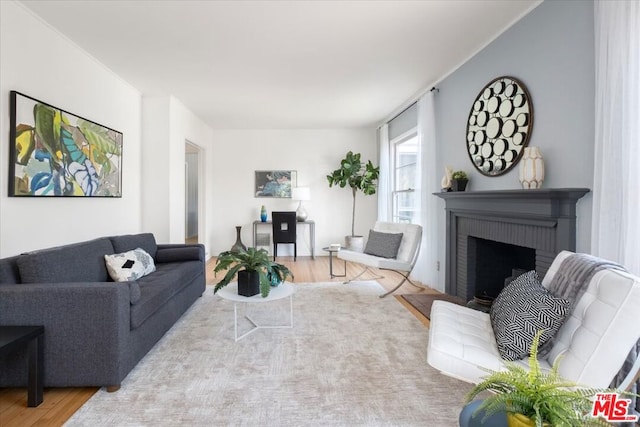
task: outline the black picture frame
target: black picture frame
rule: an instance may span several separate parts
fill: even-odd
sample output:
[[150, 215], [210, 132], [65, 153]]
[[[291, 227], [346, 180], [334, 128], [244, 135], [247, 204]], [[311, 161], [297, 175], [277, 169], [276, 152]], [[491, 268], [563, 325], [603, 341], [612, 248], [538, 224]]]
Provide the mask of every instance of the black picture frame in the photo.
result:
[[10, 126], [9, 197], [122, 197], [122, 161], [123, 133], [19, 92], [10, 91]]

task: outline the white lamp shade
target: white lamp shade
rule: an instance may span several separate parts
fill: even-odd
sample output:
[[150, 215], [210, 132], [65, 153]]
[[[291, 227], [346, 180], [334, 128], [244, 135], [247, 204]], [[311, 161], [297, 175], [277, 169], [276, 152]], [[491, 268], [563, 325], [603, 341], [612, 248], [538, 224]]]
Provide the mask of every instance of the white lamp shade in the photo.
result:
[[310, 200], [310, 188], [308, 187], [296, 187], [292, 188], [292, 199], [294, 200], [305, 201]]

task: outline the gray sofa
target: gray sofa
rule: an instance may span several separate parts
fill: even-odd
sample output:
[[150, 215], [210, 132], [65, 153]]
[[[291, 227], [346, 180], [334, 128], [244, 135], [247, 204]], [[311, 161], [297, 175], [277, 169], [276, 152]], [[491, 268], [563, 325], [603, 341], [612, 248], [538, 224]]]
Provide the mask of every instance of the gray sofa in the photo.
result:
[[[28, 253], [0, 260], [0, 325], [45, 325], [44, 347], [45, 369], [44, 383], [45, 387], [92, 386], [106, 386], [109, 391], [117, 390], [125, 377], [205, 290], [205, 254], [203, 245], [157, 244], [151, 233], [102, 238]], [[104, 255], [124, 252], [141, 247], [155, 259], [156, 271], [135, 281], [127, 282], [112, 282], [105, 266]], [[26, 387], [27, 372], [25, 354], [15, 353], [0, 360], [0, 387]]]

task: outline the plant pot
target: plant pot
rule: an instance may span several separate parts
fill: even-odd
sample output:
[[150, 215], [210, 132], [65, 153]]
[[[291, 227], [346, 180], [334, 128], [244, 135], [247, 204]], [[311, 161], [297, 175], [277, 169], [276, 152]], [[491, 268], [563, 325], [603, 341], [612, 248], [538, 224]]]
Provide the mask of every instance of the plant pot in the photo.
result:
[[238, 289], [238, 294], [242, 296], [249, 297], [256, 295], [260, 292], [260, 274], [256, 271], [241, 270], [237, 273]]
[[274, 274], [268, 273], [267, 277], [272, 287], [276, 287], [280, 285], [282, 283], [278, 278], [277, 274]]
[[474, 400], [464, 406], [459, 416], [459, 426], [462, 427], [481, 426], [485, 427], [496, 426], [504, 426], [507, 422], [506, 412], [500, 411], [487, 416], [486, 412], [484, 410], [478, 411], [479, 406], [483, 403], [483, 400]]
[[[513, 413], [507, 412], [507, 425], [510, 427], [535, 427], [536, 423], [531, 419], [524, 415], [519, 413]], [[544, 421], [543, 426], [550, 427], [550, 424]]]
[[467, 179], [452, 179], [451, 184], [451, 190], [454, 191], [465, 191], [467, 184], [469, 180]]
[[345, 236], [345, 248], [356, 252], [363, 252], [364, 248], [364, 237], [362, 236]]

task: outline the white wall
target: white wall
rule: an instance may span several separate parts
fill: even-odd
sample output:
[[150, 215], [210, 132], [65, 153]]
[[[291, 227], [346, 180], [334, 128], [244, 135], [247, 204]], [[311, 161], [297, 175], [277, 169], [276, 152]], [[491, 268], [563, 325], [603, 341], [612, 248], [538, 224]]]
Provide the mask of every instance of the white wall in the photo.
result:
[[[351, 193], [349, 189], [329, 188], [326, 175], [338, 167], [340, 161], [349, 150], [362, 153], [362, 158], [377, 163], [376, 136], [374, 129], [360, 130], [214, 130], [212, 148], [208, 150], [207, 162], [209, 166], [207, 198], [210, 206], [207, 219], [210, 224], [207, 240], [211, 247], [211, 254], [215, 255], [230, 248], [235, 241], [235, 225], [242, 225], [242, 240], [247, 245], [252, 245], [252, 222], [259, 219], [260, 207], [264, 203], [269, 213], [274, 210], [295, 210], [299, 203], [288, 199], [254, 198], [254, 170], [297, 170], [298, 185], [311, 187], [311, 200], [304, 203], [310, 219], [316, 221], [316, 255], [325, 255], [321, 248], [332, 243], [342, 242], [351, 229]], [[356, 233], [366, 235], [377, 218], [377, 196], [363, 196], [361, 192], [357, 197], [356, 217]], [[302, 256], [311, 254], [306, 226], [300, 226], [298, 241], [298, 254]], [[293, 253], [284, 244], [278, 254]]]
[[[141, 227], [141, 185], [139, 172], [141, 155], [141, 96], [139, 92], [20, 5], [11, 1], [0, 1], [0, 246], [0, 256], [9, 256], [25, 251], [84, 240], [105, 235], [140, 232]], [[123, 133], [122, 198], [8, 198], [9, 136], [9, 93], [13, 89]]]
[[170, 179], [167, 171], [170, 163], [169, 154], [169, 148], [170, 102], [169, 97], [146, 97], [142, 97], [142, 136], [143, 154], [141, 162], [142, 188], [142, 203], [141, 222], [145, 231], [154, 233], [156, 240], [160, 242], [168, 242], [170, 234], [169, 230], [170, 212], [169, 205], [170, 201], [166, 189], [169, 185]]
[[[312, 200], [305, 203], [310, 218], [316, 221], [316, 254], [322, 255], [321, 247], [340, 241], [350, 232], [351, 195], [348, 189], [329, 188], [325, 176], [335, 168], [348, 150], [357, 151], [377, 163], [375, 130], [227, 130], [213, 131], [172, 96], [142, 97], [138, 91], [19, 4], [11, 1], [0, 1], [0, 128], [3, 134], [0, 160], [0, 256], [9, 256], [25, 251], [84, 240], [105, 235], [142, 232], [153, 232], [159, 242], [183, 242], [185, 237], [184, 145], [187, 140], [201, 149], [200, 204], [199, 237], [210, 255], [229, 249], [235, 240], [235, 225], [242, 225], [244, 243], [251, 244], [251, 223], [259, 217], [260, 205], [265, 204], [268, 210], [295, 209], [298, 203], [287, 199], [261, 199], [253, 197], [254, 171], [262, 169], [297, 169], [299, 185], [311, 186]], [[123, 132], [123, 197], [118, 199], [86, 198], [9, 198], [7, 190], [9, 141], [9, 90], [16, 90], [61, 108]], [[356, 233], [366, 234], [376, 219], [376, 198], [358, 194]], [[308, 255], [310, 251], [308, 238], [305, 232], [299, 241], [299, 255]]]
[[[188, 141], [202, 150], [201, 157], [206, 157], [207, 146], [211, 146], [212, 130], [205, 123], [190, 111], [178, 100], [171, 96], [143, 97], [143, 117], [142, 122], [143, 134], [142, 185], [144, 189], [143, 196], [142, 227], [144, 231], [153, 232], [158, 242], [185, 243], [185, 142]], [[208, 186], [206, 177], [211, 166], [203, 161], [199, 184], [200, 200], [206, 197]], [[202, 236], [208, 235], [209, 223], [204, 215], [206, 201], [202, 206], [199, 224], [200, 243], [208, 244]]]

